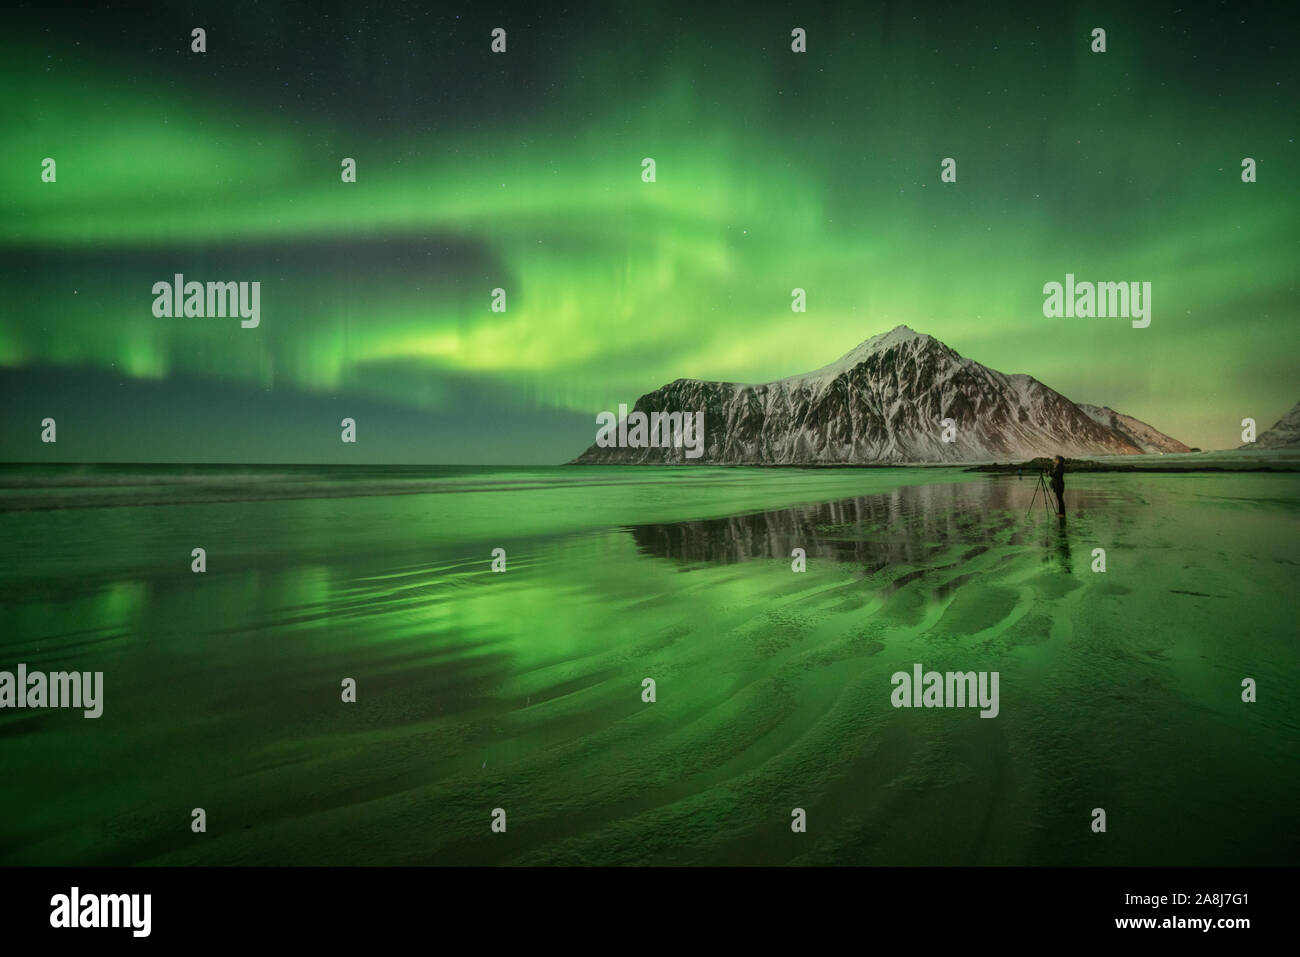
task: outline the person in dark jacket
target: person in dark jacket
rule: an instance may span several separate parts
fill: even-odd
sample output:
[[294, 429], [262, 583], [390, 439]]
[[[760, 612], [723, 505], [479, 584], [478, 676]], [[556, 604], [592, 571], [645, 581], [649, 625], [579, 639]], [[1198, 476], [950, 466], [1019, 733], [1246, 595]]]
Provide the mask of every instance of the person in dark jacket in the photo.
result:
[[1053, 461], [1053, 465], [1050, 475], [1050, 482], [1052, 490], [1057, 500], [1059, 516], [1065, 517], [1065, 509], [1063, 497], [1064, 487], [1064, 459], [1058, 454]]

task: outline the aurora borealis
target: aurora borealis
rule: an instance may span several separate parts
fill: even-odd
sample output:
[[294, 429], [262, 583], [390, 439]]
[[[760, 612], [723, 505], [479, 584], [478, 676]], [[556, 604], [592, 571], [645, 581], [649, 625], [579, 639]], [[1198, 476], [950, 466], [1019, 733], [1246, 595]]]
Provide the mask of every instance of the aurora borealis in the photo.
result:
[[[142, 5], [80, 15], [20, 4], [0, 41], [0, 141], [0, 458], [11, 461], [563, 462], [593, 441], [595, 414], [680, 377], [762, 382], [823, 366], [871, 335], [905, 323], [1002, 372], [1027, 372], [1076, 401], [1108, 405], [1202, 449], [1236, 446], [1244, 416], [1265, 428], [1295, 403], [1297, 214], [1295, 15], [1278, 6], [1076, 4], [972, 9], [903, 4], [825, 7], [767, 4], [737, 13], [661, 3], [446, 7], [181, 4], [160, 12]], [[1042, 285], [1066, 276], [1153, 283], [1152, 325], [1044, 318]], [[155, 318], [150, 287], [178, 272], [199, 280], [261, 281], [261, 326], [245, 331], [236, 319]], [[46, 414], [59, 419], [59, 444], [41, 445], [38, 424]], [[359, 421], [357, 447], [338, 443], [343, 416]], [[807, 29], [808, 53], [790, 52], [790, 28]], [[790, 312], [793, 287], [807, 289], [808, 313]], [[1090, 52], [1089, 31], [1106, 28], [1108, 51]], [[490, 52], [490, 31], [507, 29], [507, 53]], [[207, 53], [189, 51], [193, 27], [207, 30]], [[1258, 162], [1258, 183], [1241, 182], [1242, 157]], [[957, 182], [939, 182], [944, 157], [957, 159]], [[339, 181], [343, 158], [356, 158], [357, 183]], [[57, 182], [41, 182], [42, 158], [57, 160]], [[642, 158], [656, 159], [656, 182], [641, 182]], [[506, 312], [489, 308], [496, 287], [507, 292]]]

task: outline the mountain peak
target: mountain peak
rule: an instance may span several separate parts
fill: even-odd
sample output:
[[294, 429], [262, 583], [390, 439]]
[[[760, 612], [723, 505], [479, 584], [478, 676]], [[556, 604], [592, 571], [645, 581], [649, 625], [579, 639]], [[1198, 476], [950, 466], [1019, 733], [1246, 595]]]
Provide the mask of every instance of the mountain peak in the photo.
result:
[[913, 330], [905, 324], [899, 324], [888, 332], [881, 335], [887, 336], [916, 337], [924, 335]]
[[900, 324], [887, 332], [870, 337], [852, 350], [844, 358], [856, 355], [864, 356], [872, 353], [876, 353], [898, 345], [914, 342], [938, 342], [933, 337], [916, 331], [905, 325]]
[[827, 380], [854, 367], [872, 356], [893, 348], [914, 343], [921, 345], [935, 344], [942, 345], [939, 341], [926, 334], [916, 332], [906, 325], [900, 324], [887, 332], [878, 334], [867, 339], [832, 363], [812, 372], [789, 377], [782, 381], [803, 380]]

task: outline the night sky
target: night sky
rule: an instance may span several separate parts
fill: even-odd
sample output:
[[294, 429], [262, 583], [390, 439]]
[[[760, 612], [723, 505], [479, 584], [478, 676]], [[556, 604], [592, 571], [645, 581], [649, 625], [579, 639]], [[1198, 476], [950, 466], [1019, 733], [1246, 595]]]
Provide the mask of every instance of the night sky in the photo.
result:
[[[814, 369], [902, 322], [999, 371], [1029, 373], [1075, 401], [1109, 405], [1202, 449], [1236, 447], [1246, 415], [1265, 429], [1300, 398], [1295, 372], [1300, 215], [1295, 4], [744, 4], [713, 12], [698, 3], [288, 5], [219, 3], [85, 9], [19, 3], [0, 41], [0, 461], [561, 463], [592, 443], [596, 415], [681, 376], [757, 383]], [[261, 326], [243, 330], [237, 318], [155, 318], [151, 286], [178, 273], [197, 281], [261, 281]], [[1070, 272], [1080, 280], [1152, 282], [1152, 321], [1044, 318], [1042, 286]], [[357, 445], [339, 442], [342, 417], [357, 419]], [[39, 442], [43, 417], [57, 418], [58, 444]], [[791, 53], [791, 28], [806, 29], [808, 53]], [[791, 313], [792, 288], [807, 289], [808, 312]], [[1106, 28], [1107, 53], [1090, 52], [1092, 28]], [[340, 182], [342, 158], [356, 158], [357, 183]], [[190, 52], [192, 28], [207, 30], [207, 53]], [[507, 30], [507, 53], [490, 52], [492, 28]], [[1258, 183], [1241, 182], [1242, 158], [1257, 160]], [[957, 182], [939, 181], [944, 157], [957, 159]], [[42, 158], [57, 160], [57, 182], [41, 182]], [[642, 158], [655, 158], [657, 182], [642, 182]], [[491, 311], [495, 287], [506, 289], [507, 311]]]

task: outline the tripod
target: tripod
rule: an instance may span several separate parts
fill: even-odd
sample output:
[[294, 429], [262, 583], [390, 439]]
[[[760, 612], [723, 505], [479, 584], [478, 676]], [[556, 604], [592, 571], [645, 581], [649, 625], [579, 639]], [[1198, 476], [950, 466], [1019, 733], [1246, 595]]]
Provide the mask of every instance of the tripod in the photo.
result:
[[1041, 470], [1037, 474], [1037, 481], [1030, 504], [1026, 511], [1027, 518], [1041, 492], [1043, 506], [1049, 515], [1053, 515], [1054, 511], [1051, 502], [1051, 494], [1046, 481], [1045, 474]]

